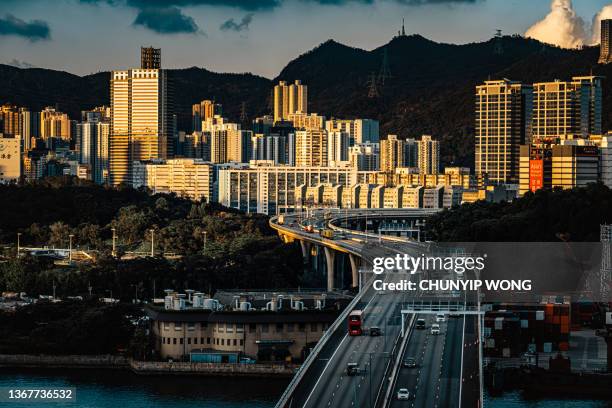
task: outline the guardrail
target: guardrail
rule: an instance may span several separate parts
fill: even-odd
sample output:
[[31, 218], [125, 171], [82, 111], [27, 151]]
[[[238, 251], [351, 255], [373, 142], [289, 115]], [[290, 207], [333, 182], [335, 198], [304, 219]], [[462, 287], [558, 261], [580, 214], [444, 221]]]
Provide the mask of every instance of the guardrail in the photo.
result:
[[[391, 396], [397, 382], [398, 374], [402, 363], [402, 359], [398, 358], [395, 365], [394, 365], [391, 378], [392, 378], [391, 382], [388, 385], [387, 392], [385, 393], [385, 397], [383, 401], [383, 407], [387, 407], [389, 404], [389, 400]], [[402, 338], [402, 342], [401, 346], [399, 350], [398, 357], [399, 357], [403, 354], [408, 343], [412, 335], [414, 327], [414, 323], [416, 320], [416, 315], [413, 315], [411, 319], [408, 324], [409, 330], [403, 337], [400, 334], [400, 338]]]
[[360, 301], [367, 291], [367, 289], [358, 293], [355, 297], [343, 311], [340, 315], [319, 340], [293, 378], [276, 404], [276, 408], [282, 408], [287, 405], [301, 380], [310, 367], [317, 358], [318, 354], [322, 349], [331, 337], [333, 332], [338, 329], [340, 325], [346, 322], [349, 314]]

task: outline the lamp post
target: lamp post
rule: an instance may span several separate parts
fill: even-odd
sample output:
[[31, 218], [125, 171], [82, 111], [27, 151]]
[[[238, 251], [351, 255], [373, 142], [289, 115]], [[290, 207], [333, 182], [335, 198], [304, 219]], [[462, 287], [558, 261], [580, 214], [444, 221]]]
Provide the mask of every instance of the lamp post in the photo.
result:
[[22, 235], [19, 231], [17, 234], [17, 258], [19, 258], [20, 252], [20, 236]]
[[115, 257], [117, 256], [116, 247], [116, 230], [113, 226], [111, 229], [113, 235], [112, 236], [112, 250], [111, 254], [114, 258]]
[[154, 257], [154, 234], [155, 230], [154, 229], [150, 229], [151, 237], [151, 257]]
[[74, 234], [69, 234], [69, 260], [71, 264], [72, 262], [72, 240], [74, 236]]

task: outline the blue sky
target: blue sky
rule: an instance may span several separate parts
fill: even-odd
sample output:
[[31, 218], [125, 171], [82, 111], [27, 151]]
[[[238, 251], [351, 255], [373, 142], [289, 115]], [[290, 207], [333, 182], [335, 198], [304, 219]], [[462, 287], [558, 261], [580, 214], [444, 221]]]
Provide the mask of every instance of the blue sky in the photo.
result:
[[[252, 72], [270, 78], [276, 76], [288, 61], [330, 38], [351, 46], [372, 49], [385, 43], [400, 29], [401, 17], [405, 17], [407, 33], [418, 33], [436, 41], [458, 43], [488, 40], [499, 27], [505, 34], [523, 33], [533, 24], [544, 17], [550, 10], [550, 0], [170, 0], [166, 1], [156, 0], [3, 0], [0, 15], [0, 63], [57, 69], [79, 74], [138, 66], [140, 45], [154, 45], [162, 48], [162, 65], [167, 68], [199, 66], [218, 72]], [[586, 22], [590, 22], [594, 14], [611, 2], [602, 0], [574, 0], [574, 9]]]

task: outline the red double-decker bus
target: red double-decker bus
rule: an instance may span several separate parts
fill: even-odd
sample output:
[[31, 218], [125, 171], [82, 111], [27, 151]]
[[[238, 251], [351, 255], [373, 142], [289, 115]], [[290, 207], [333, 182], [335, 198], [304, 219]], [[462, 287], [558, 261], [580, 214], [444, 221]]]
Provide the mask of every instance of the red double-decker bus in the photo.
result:
[[351, 336], [358, 336], [362, 335], [362, 320], [363, 310], [353, 310], [348, 317], [348, 334]]

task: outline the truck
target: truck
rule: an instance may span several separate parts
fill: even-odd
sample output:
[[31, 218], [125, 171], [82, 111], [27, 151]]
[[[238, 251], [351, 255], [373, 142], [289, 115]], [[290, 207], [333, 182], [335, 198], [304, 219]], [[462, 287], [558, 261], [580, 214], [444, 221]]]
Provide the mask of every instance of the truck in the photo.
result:
[[333, 239], [334, 237], [334, 231], [330, 229], [326, 228], [327, 229], [323, 229], [320, 231], [320, 235], [322, 238]]
[[285, 222], [285, 216], [283, 215], [279, 215], [277, 219], [277, 222], [279, 225], [283, 225]]

